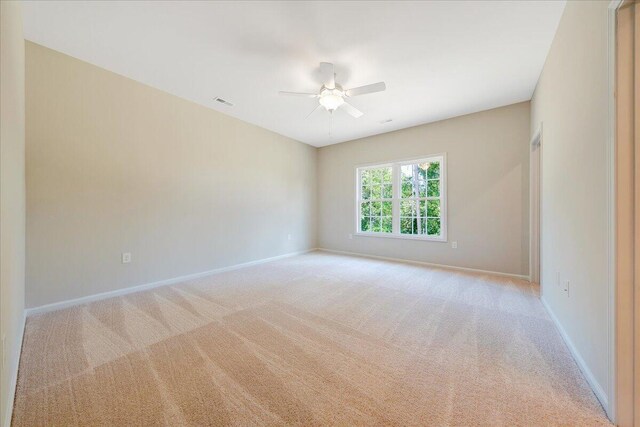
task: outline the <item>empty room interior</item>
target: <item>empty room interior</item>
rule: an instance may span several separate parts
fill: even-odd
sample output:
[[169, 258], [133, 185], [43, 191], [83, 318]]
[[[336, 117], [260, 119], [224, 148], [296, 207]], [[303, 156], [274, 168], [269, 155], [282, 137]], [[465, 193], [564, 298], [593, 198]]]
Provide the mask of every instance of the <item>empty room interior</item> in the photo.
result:
[[0, 1], [0, 286], [1, 333], [0, 426], [321, 426], [640, 426], [640, 97], [640, 7], [636, 0], [535, 1]]

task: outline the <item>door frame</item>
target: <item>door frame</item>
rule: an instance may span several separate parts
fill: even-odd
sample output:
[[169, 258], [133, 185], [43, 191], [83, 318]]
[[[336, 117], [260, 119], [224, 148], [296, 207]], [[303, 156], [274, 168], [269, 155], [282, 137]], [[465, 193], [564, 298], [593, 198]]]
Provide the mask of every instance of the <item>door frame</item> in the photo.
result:
[[[628, 43], [623, 48], [631, 50], [631, 59], [626, 61], [626, 66], [631, 68], [631, 74], [620, 74], [618, 52], [619, 42], [618, 12], [631, 4], [640, 5], [636, 0], [612, 0], [609, 5], [609, 127], [608, 152], [612, 158], [613, 172], [610, 177], [612, 206], [609, 223], [612, 239], [609, 254], [609, 280], [613, 283], [610, 294], [610, 313], [613, 330], [610, 345], [610, 401], [608, 415], [619, 426], [640, 426], [640, 412], [636, 404], [640, 396], [640, 322], [640, 287], [637, 262], [640, 249], [640, 238], [636, 236], [640, 220], [640, 204], [635, 199], [640, 187], [639, 177], [640, 153], [637, 127], [640, 120], [640, 110], [638, 106], [640, 78], [638, 78], [640, 70], [638, 54], [640, 33], [638, 20], [631, 15], [625, 18], [630, 26], [626, 27]], [[635, 88], [635, 95], [628, 85]], [[617, 113], [619, 103], [622, 109]], [[622, 85], [618, 92], [620, 81]]]
[[611, 0], [608, 9], [608, 64], [607, 68], [608, 88], [608, 134], [606, 152], [607, 156], [608, 192], [608, 202], [607, 223], [608, 227], [607, 256], [608, 302], [609, 310], [608, 353], [609, 379], [607, 387], [608, 401], [608, 408], [605, 408], [609, 419], [617, 424], [620, 412], [618, 395], [619, 395], [618, 382], [619, 367], [617, 346], [618, 342], [618, 304], [617, 300], [618, 292], [616, 280], [616, 238], [617, 228], [616, 190], [617, 186], [616, 173], [616, 98], [615, 94], [616, 82], [616, 14], [623, 0]]
[[530, 281], [541, 285], [541, 294], [543, 291], [541, 281], [541, 259], [542, 199], [542, 152], [543, 130], [543, 123], [541, 123], [533, 135], [530, 141], [530, 180], [529, 184], [530, 190], [529, 238], [529, 275]]

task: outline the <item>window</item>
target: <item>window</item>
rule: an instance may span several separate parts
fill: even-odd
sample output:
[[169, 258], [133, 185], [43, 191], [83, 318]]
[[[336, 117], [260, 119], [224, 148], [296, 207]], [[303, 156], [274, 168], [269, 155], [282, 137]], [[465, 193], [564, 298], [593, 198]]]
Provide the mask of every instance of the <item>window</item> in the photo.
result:
[[445, 154], [425, 158], [357, 168], [357, 233], [363, 235], [446, 241]]
[[362, 198], [360, 202], [360, 222], [362, 231], [389, 233], [393, 232], [393, 192], [392, 167], [377, 167], [375, 168], [366, 168], [361, 171], [361, 180]]

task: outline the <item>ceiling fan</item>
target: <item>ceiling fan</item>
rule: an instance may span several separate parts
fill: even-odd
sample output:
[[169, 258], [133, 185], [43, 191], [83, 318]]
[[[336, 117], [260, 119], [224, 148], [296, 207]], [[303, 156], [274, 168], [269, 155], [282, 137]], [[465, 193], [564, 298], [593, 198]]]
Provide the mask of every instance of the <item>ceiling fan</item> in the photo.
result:
[[320, 72], [323, 80], [323, 84], [317, 94], [282, 91], [278, 92], [282, 95], [306, 97], [318, 99], [319, 105], [305, 117], [308, 117], [318, 109], [323, 107], [331, 114], [336, 110], [340, 108], [355, 118], [361, 117], [363, 113], [344, 100], [347, 98], [383, 91], [387, 88], [384, 82], [380, 82], [345, 90], [340, 85], [335, 82], [335, 78], [334, 65], [326, 62], [320, 62]]

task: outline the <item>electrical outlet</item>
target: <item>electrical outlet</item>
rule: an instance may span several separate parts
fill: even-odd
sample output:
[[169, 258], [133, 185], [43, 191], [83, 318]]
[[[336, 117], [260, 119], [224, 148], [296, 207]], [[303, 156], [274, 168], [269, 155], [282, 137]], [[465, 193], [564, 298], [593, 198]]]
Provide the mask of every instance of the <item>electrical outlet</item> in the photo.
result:
[[453, 241], [451, 245], [451, 246], [453, 249], [457, 249], [458, 246], [457, 241]]
[[122, 253], [122, 263], [130, 263], [132, 259], [131, 257], [131, 253]]

